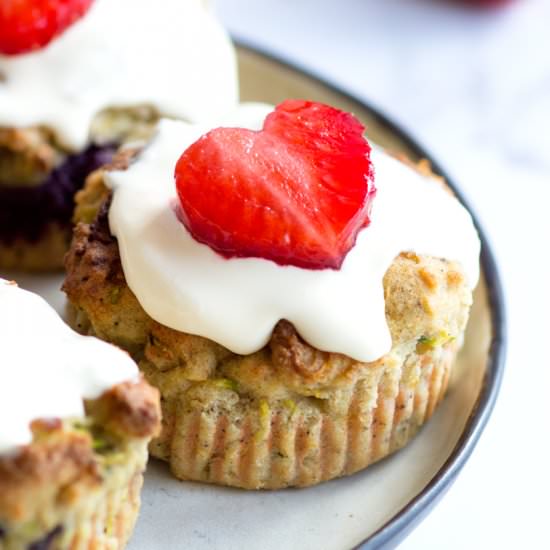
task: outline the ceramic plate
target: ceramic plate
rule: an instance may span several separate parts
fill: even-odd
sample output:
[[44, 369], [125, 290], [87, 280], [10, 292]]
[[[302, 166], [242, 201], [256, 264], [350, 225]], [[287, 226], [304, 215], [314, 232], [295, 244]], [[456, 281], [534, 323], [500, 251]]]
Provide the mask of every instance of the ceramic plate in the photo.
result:
[[[489, 247], [480, 230], [483, 243], [482, 260], [482, 279], [475, 295], [475, 300], [463, 350], [448, 395], [437, 412], [412, 443], [396, 454], [358, 474], [306, 489], [269, 492], [249, 492], [179, 481], [172, 479], [165, 464], [153, 460], [149, 465], [145, 480], [142, 509], [135, 533], [129, 546], [130, 550], [172, 549], [277, 550], [376, 548], [394, 546], [423, 517], [448, 487], [469, 456], [490, 414], [498, 389], [503, 367], [503, 315], [500, 283]], [[405, 153], [415, 160], [430, 157], [399, 129], [376, 111], [306, 73], [251, 49], [240, 47], [239, 54], [243, 99], [276, 103], [288, 97], [318, 100], [355, 113], [366, 125], [370, 139], [391, 150]], [[65, 299], [59, 291], [60, 277], [21, 277], [16, 277], [22, 286], [40, 292], [62, 313]], [[434, 171], [444, 175], [433, 160]]]

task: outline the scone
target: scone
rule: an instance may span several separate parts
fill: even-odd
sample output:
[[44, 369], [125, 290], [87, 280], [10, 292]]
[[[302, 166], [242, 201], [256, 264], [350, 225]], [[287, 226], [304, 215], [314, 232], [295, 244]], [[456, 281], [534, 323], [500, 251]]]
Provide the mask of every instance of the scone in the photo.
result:
[[67, 276], [63, 287], [74, 309], [73, 323], [80, 330], [114, 343], [131, 352], [148, 381], [160, 389], [163, 409], [163, 433], [150, 444], [151, 454], [169, 462], [176, 477], [252, 489], [306, 486], [356, 472], [404, 446], [432, 414], [445, 394], [452, 368], [461, 345], [479, 269], [479, 241], [470, 216], [440, 180], [424, 166], [412, 167], [369, 145], [363, 135], [364, 128], [352, 115], [312, 102], [286, 101], [272, 112], [269, 106], [243, 105], [211, 133], [204, 127], [163, 120], [152, 142], [141, 151], [122, 151], [113, 170], [94, 173], [77, 199], [77, 224], [66, 264]]
[[124, 352], [96, 339], [75, 334], [39, 296], [19, 289], [15, 284], [0, 279], [0, 325], [2, 336], [2, 382], [0, 389], [0, 550], [91, 548], [120, 549], [124, 547], [133, 529], [140, 506], [140, 493], [147, 456], [147, 444], [160, 428], [159, 392], [144, 381], [130, 357]]
[[[52, 0], [38, 5], [30, 0], [0, 6], [0, 268], [39, 270], [60, 269], [70, 241], [75, 192], [81, 188], [87, 175], [110, 160], [118, 144], [148, 138], [161, 115], [191, 121], [207, 120], [233, 108], [237, 100], [237, 82], [234, 50], [227, 35], [201, 0], [164, 0], [161, 6], [151, 0]], [[50, 11], [58, 3], [58, 11], [54, 17]]]

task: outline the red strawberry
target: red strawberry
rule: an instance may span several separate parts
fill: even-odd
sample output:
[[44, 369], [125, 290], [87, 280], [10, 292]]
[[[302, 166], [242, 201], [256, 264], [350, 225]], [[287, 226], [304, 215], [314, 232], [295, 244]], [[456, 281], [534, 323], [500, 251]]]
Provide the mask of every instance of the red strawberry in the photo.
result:
[[25, 53], [44, 47], [53, 39], [64, 31], [87, 12], [93, 0], [0, 0], [0, 53], [10, 55]]
[[313, 269], [340, 268], [346, 255], [353, 246], [359, 231], [368, 225], [371, 206], [375, 193], [369, 144], [363, 136], [364, 127], [354, 116], [323, 104], [297, 100], [286, 100], [266, 117], [262, 130], [258, 132], [240, 128], [218, 128], [203, 136], [183, 153], [176, 166], [175, 175], [183, 222], [195, 239], [206, 244], [225, 257], [261, 257], [281, 264]]
[[464, 4], [471, 7], [485, 9], [495, 8], [509, 4], [512, 0], [452, 0], [456, 3]]

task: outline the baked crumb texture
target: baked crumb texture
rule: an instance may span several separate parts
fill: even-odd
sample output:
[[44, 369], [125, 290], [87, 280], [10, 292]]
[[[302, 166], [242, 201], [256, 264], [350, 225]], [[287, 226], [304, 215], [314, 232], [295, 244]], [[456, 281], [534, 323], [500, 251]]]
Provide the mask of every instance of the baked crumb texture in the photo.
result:
[[[54, 135], [49, 129], [42, 127], [16, 128], [0, 127], [0, 268], [33, 271], [53, 271], [63, 268], [63, 258], [71, 242], [72, 229], [70, 217], [73, 208], [72, 197], [73, 189], [80, 187], [89, 171], [68, 186], [66, 181], [53, 187], [47, 178], [69, 158], [69, 154], [56, 140]], [[159, 113], [153, 108], [146, 105], [128, 109], [107, 109], [96, 115], [90, 130], [91, 142], [101, 146], [144, 140], [150, 137], [159, 118]], [[62, 206], [69, 200], [68, 209]]]
[[54, 550], [94, 548], [116, 550], [124, 547], [132, 531], [140, 507], [140, 493], [147, 456], [147, 444], [160, 427], [160, 412], [158, 391], [142, 380], [136, 383], [123, 383], [106, 392], [99, 399], [86, 402], [86, 415], [85, 419], [37, 420], [32, 425], [33, 441], [13, 454], [0, 456], [0, 550], [48, 549]]
[[50, 223], [45, 226], [39, 239], [34, 242], [23, 237], [18, 237], [8, 244], [0, 242], [0, 269], [20, 270], [32, 272], [46, 272], [59, 270], [63, 264], [63, 259], [70, 243], [71, 235], [71, 230], [56, 223]]
[[[207, 339], [172, 330], [149, 318], [125, 282], [116, 241], [110, 234], [107, 219], [110, 197], [99, 171], [88, 179], [85, 189], [77, 196], [76, 225], [72, 246], [66, 260], [67, 276], [63, 287], [74, 309], [73, 323], [80, 331], [92, 334], [123, 347], [134, 356], [148, 381], [161, 390], [163, 417], [162, 433], [150, 445], [151, 454], [168, 462], [175, 477], [251, 489], [274, 489], [292, 486], [307, 486], [359, 471], [404, 446], [432, 414], [445, 393], [456, 354], [460, 348], [472, 298], [460, 265], [441, 259], [405, 253], [396, 258], [384, 277], [386, 315], [393, 341], [392, 351], [373, 363], [361, 363], [340, 354], [318, 351], [303, 341], [289, 322], [279, 321], [267, 346], [257, 353], [241, 357]], [[119, 165], [128, 163], [128, 159], [118, 158]]]

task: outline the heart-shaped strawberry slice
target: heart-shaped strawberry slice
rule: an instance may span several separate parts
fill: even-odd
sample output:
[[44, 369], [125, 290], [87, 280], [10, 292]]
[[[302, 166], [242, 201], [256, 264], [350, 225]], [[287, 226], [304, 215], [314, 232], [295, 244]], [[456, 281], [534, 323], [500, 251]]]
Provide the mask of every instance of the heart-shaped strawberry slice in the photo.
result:
[[183, 223], [196, 240], [207, 245], [225, 257], [261, 257], [281, 264], [313, 269], [340, 268], [346, 255], [353, 246], [359, 231], [368, 225], [371, 205], [375, 192], [369, 144], [363, 136], [364, 127], [354, 116], [323, 104], [298, 100], [286, 100], [266, 117], [261, 132], [238, 128], [218, 128], [203, 136], [185, 151], [176, 165], [175, 176]]
[[83, 16], [89, 8], [93, 0], [0, 0], [0, 53], [10, 55], [26, 53], [45, 46], [54, 38]]

